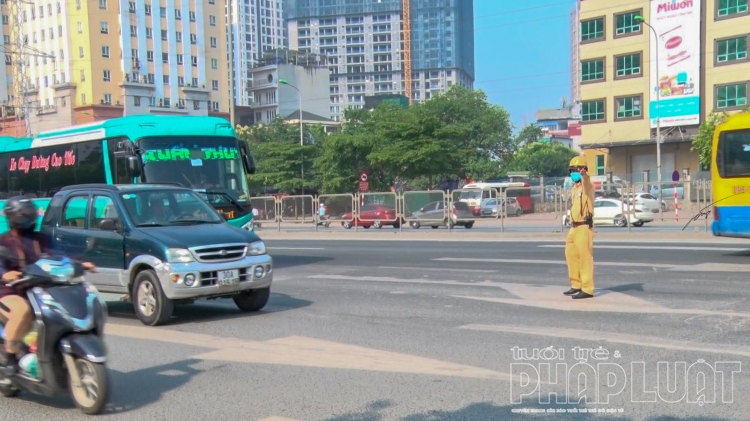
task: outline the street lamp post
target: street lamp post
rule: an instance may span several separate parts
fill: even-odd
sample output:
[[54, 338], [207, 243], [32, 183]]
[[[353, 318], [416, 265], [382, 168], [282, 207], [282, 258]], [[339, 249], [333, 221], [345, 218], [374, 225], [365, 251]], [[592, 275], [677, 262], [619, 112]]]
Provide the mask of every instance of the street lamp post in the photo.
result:
[[[298, 88], [293, 85], [289, 84], [287, 80], [283, 79], [278, 79], [279, 83], [286, 85], [292, 88], [297, 91], [299, 98], [299, 115], [300, 145], [302, 149], [303, 146], [303, 132], [302, 109], [302, 98], [301, 93]], [[304, 195], [304, 167], [303, 158], [304, 160], [303, 150], [301, 149], [301, 168], [302, 190], [302, 195]]]
[[661, 141], [660, 122], [660, 99], [661, 93], [660, 89], [659, 68], [659, 54], [658, 37], [656, 31], [650, 24], [646, 22], [644, 16], [637, 15], [634, 19], [649, 27], [652, 32], [654, 37], [655, 53], [655, 63], [651, 64], [655, 67], [656, 88], [656, 123], [657, 167], [658, 198], [658, 202], [661, 210], [662, 196], [662, 191], [661, 156], [661, 149], [660, 145]]

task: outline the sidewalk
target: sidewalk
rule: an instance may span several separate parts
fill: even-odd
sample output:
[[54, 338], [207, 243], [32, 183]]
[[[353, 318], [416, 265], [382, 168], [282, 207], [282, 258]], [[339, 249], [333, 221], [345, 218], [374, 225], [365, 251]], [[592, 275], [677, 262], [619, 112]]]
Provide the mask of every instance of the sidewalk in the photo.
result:
[[[564, 241], [565, 233], [524, 232], [473, 232], [465, 230], [455, 230], [451, 232], [446, 230], [422, 231], [418, 232], [412, 231], [401, 233], [397, 230], [372, 231], [364, 232], [342, 231], [334, 232], [328, 231], [280, 232], [270, 229], [256, 232], [263, 240], [321, 240], [354, 241], [448, 241], [475, 242], [541, 241]], [[657, 243], [661, 242], [739, 244], [747, 244], [750, 249], [750, 241], [739, 239], [715, 237], [710, 233], [702, 232], [641, 232], [636, 235], [626, 232], [618, 233], [598, 231], [595, 235], [595, 241], [630, 242], [639, 243], [645, 245], [650, 242]]]

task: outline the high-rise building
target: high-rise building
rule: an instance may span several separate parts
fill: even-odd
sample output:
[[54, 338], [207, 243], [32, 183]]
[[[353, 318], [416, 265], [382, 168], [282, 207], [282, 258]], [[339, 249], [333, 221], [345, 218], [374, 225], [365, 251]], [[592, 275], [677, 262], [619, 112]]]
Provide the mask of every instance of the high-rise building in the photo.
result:
[[[159, 2], [152, 0], [118, 1], [114, 0], [27, 2], [9, 0], [2, 3], [4, 43], [18, 45], [13, 36], [20, 36], [24, 45], [27, 105], [34, 134], [52, 128], [127, 115], [148, 113], [194, 115], [212, 115], [229, 118], [230, 84], [228, 8], [223, 0], [188, 0]], [[252, 101], [246, 81], [259, 50], [276, 48], [284, 44], [285, 31], [280, 0], [231, 0], [235, 35], [234, 52], [236, 122], [250, 125], [253, 121]], [[4, 97], [13, 97], [16, 93], [10, 75], [18, 73], [20, 57], [7, 55], [5, 70], [9, 77], [8, 82], [2, 85], [10, 90]], [[12, 13], [10, 2], [20, 2], [21, 14]]]
[[[706, 169], [700, 166], [698, 152], [691, 151], [691, 144], [701, 124], [713, 110], [733, 112], [747, 107], [750, 67], [748, 56], [750, 13], [747, 0], [730, 1], [708, 0], [657, 1], [617, 5], [605, 0], [588, 0], [580, 2], [581, 9], [579, 22], [582, 138], [581, 146], [587, 155], [590, 168], [602, 175], [611, 172], [623, 179], [635, 182], [661, 180], [671, 182], [673, 172], [695, 174]], [[657, 170], [657, 137], [660, 141], [660, 175]]]
[[232, 20], [235, 30], [234, 54], [235, 90], [238, 105], [253, 106], [253, 94], [249, 88], [249, 83], [252, 79], [253, 69], [262, 58], [263, 52], [285, 48], [286, 42], [286, 25], [283, 15], [283, 0], [232, 0]]
[[[329, 56], [330, 70], [330, 117], [339, 121], [347, 107], [363, 108], [366, 96], [381, 94], [401, 94], [405, 92], [404, 82], [402, 0], [381, 0], [374, 3], [350, 0], [290, 0], [287, 5], [289, 48]], [[473, 87], [474, 75], [473, 1], [411, 0], [412, 101], [421, 101], [456, 84], [467, 87]]]

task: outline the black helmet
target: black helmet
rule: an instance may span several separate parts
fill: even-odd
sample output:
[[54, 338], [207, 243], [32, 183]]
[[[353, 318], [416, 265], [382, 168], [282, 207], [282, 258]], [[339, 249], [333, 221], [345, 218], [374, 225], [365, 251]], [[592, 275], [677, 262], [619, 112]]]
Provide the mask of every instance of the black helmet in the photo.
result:
[[20, 196], [16, 196], [7, 200], [3, 211], [8, 221], [9, 227], [21, 230], [27, 230], [35, 228], [38, 217], [38, 210], [31, 200]]

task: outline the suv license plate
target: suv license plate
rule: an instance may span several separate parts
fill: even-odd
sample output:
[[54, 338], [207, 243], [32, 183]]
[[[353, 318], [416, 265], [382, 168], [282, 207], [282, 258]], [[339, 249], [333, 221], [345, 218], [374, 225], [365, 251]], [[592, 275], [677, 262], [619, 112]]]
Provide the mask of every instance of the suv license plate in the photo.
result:
[[217, 273], [218, 278], [218, 282], [217, 282], [219, 286], [228, 286], [235, 285], [239, 284], [239, 270], [222, 270]]

